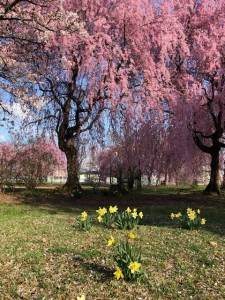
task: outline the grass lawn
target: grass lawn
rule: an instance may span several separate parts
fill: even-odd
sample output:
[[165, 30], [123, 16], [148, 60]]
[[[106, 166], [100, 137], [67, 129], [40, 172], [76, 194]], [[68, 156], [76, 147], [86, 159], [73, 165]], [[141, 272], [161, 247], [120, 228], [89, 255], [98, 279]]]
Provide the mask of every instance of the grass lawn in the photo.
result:
[[[96, 222], [89, 233], [80, 229], [77, 218], [83, 209], [95, 216], [95, 209], [107, 202], [112, 205], [122, 203], [128, 204], [135, 208], [134, 202], [112, 199], [96, 201], [90, 205], [90, 199], [85, 203], [85, 198], [73, 203], [46, 203], [41, 198], [34, 203], [30, 200], [21, 198], [17, 201], [0, 201], [0, 299], [56, 299], [76, 300], [78, 296], [85, 295], [87, 300], [126, 299], [144, 300], [165, 299], [225, 299], [225, 199], [200, 199], [189, 193], [177, 194], [175, 190], [168, 195], [162, 187], [161, 202], [157, 199], [151, 202], [151, 195], [144, 191], [142, 195], [125, 196], [135, 198], [138, 205], [138, 210], [142, 210], [144, 214], [143, 222], [133, 231], [137, 236], [133, 243], [142, 247], [142, 254], [146, 271], [146, 277], [141, 282], [133, 283], [117, 280], [112, 276], [116, 266], [113, 258], [114, 248], [106, 246], [109, 238], [112, 234], [116, 241], [125, 239], [128, 235], [127, 231], [103, 228]], [[170, 213], [180, 211], [189, 207], [201, 209], [201, 216], [207, 219], [206, 225], [200, 231], [190, 231], [177, 227], [175, 222], [170, 219]]]

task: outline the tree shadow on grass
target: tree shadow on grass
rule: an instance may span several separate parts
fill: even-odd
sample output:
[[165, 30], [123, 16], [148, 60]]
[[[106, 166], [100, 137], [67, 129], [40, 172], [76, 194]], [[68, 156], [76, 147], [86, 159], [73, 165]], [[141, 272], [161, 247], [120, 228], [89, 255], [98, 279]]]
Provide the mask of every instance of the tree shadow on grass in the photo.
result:
[[225, 236], [225, 207], [207, 206], [186, 205], [186, 202], [181, 205], [173, 205], [162, 207], [153, 207], [149, 209], [145, 212], [145, 218], [141, 221], [141, 225], [146, 226], [168, 227], [169, 228], [179, 228], [178, 222], [175, 220], [171, 220], [170, 215], [172, 213], [177, 213], [179, 212], [184, 213], [188, 207], [195, 209], [200, 208], [201, 212], [201, 217], [206, 219], [206, 225], [203, 226], [202, 229], [221, 236]]
[[170, 218], [170, 213], [175, 212], [183, 211], [189, 207], [194, 209], [201, 208], [201, 217], [206, 218], [207, 222], [203, 229], [221, 235], [225, 235], [225, 203], [223, 195], [220, 197], [207, 197], [204, 195], [196, 193], [195, 194], [186, 196], [182, 195], [169, 195], [163, 197], [159, 195], [147, 195], [131, 193], [123, 198], [109, 198], [94, 194], [89, 191], [82, 196], [81, 199], [76, 199], [59, 193], [52, 190], [38, 190], [36, 194], [21, 195], [17, 194], [12, 195], [12, 199], [18, 198], [14, 203], [28, 205], [36, 208], [47, 214], [52, 214], [65, 213], [78, 215], [83, 209], [93, 214], [98, 207], [109, 207], [109, 205], [118, 205], [119, 209], [129, 206], [132, 208], [137, 207], [139, 211], [142, 210], [144, 214], [144, 218], [141, 223], [142, 225], [157, 226], [161, 226], [174, 227], [174, 223]]
[[79, 262], [79, 263], [81, 266], [92, 274], [97, 282], [104, 283], [107, 281], [110, 281], [113, 277], [113, 271], [111, 268], [104, 266], [100, 264], [89, 262], [85, 262], [85, 261], [81, 256], [77, 255], [73, 257], [74, 262]]

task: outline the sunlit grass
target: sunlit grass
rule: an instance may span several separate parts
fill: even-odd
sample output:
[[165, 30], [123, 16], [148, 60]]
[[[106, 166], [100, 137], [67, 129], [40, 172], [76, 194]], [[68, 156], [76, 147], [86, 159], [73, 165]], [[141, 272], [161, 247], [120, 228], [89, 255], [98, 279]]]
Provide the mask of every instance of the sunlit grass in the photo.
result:
[[[202, 216], [208, 220], [204, 229], [197, 231], [189, 231], [178, 228], [169, 218], [170, 212], [185, 209], [186, 205], [175, 205], [171, 204], [166, 206], [142, 208], [145, 216], [142, 224], [134, 231], [138, 239], [134, 242], [142, 247], [146, 277], [140, 282], [134, 284], [116, 280], [113, 276], [115, 265], [113, 258], [113, 248], [106, 246], [111, 233], [117, 240], [124, 239], [128, 232], [115, 229], [109, 229], [102, 227], [96, 222], [89, 233], [79, 229], [77, 218], [81, 211], [72, 207], [67, 213], [59, 208], [35, 207], [29, 205], [7, 204], [0, 204], [0, 299], [75, 299], [79, 295], [85, 294], [87, 300], [124, 299], [211, 299], [224, 299], [225, 291], [225, 232], [225, 207], [200, 207]], [[92, 215], [94, 210], [90, 210]]]

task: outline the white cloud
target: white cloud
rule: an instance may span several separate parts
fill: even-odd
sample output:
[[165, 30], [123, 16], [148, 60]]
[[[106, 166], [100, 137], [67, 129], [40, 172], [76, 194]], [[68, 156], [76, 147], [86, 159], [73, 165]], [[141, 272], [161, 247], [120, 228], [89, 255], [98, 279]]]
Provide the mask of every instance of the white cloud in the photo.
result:
[[0, 134], [0, 143], [5, 142], [7, 141], [6, 137], [4, 135]]
[[28, 113], [28, 111], [24, 110], [21, 105], [20, 103], [14, 103], [11, 105], [9, 104], [5, 105], [5, 107], [8, 111], [9, 112], [14, 116], [12, 117], [19, 119], [19, 120], [23, 120], [27, 117]]
[[11, 107], [11, 110], [15, 117], [22, 120], [26, 118], [27, 114], [28, 113], [24, 111], [21, 106], [20, 103], [13, 103]]

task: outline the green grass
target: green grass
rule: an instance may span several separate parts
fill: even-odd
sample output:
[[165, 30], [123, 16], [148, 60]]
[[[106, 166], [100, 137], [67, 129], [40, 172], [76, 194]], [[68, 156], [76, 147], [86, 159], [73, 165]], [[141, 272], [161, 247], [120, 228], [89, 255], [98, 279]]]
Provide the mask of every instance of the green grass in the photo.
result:
[[[161, 186], [153, 187], [155, 186], [148, 188], [150, 187], [143, 187], [143, 194], [150, 194], [163, 196], [183, 194], [185, 195], [195, 193], [200, 192], [204, 190], [205, 186], [195, 186], [197, 187], [189, 186], [167, 186], [159, 185]], [[156, 191], [153, 191], [154, 188], [156, 188]]]
[[[177, 227], [169, 218], [170, 212], [177, 212], [187, 208], [188, 203], [170, 203], [166, 205], [145, 207], [141, 208], [144, 213], [143, 225], [139, 225], [135, 232], [138, 238], [133, 242], [142, 247], [146, 277], [140, 282], [134, 284], [115, 280], [113, 276], [115, 265], [113, 258], [113, 249], [107, 246], [107, 241], [112, 233], [117, 241], [127, 236], [127, 232], [104, 228], [96, 223], [89, 233], [79, 229], [77, 218], [81, 210], [74, 208], [68, 209], [41, 207], [22, 204], [0, 204], [0, 299], [54, 299], [75, 299], [79, 295], [85, 294], [87, 300], [125, 299], [129, 300], [144, 299], [148, 300], [153, 299], [197, 299], [201, 300], [224, 299], [225, 287], [225, 205], [218, 207], [214, 205], [200, 206], [202, 216], [208, 220], [204, 229], [197, 231], [188, 231]], [[197, 201], [194, 206], [189, 205], [193, 208], [199, 208]], [[216, 242], [216, 246], [211, 245], [210, 242]], [[94, 209], [87, 210], [93, 213]]]

